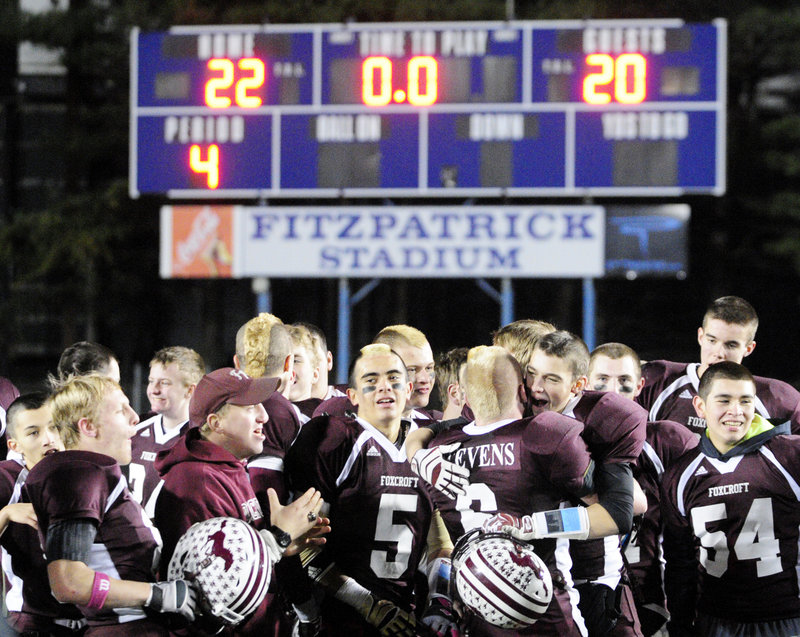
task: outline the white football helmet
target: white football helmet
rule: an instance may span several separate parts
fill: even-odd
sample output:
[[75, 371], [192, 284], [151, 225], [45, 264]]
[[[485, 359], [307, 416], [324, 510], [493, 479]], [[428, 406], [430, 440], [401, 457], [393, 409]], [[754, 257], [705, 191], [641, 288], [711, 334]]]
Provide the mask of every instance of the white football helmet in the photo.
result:
[[200, 608], [204, 614], [209, 614], [226, 625], [237, 625], [253, 613], [265, 597], [271, 576], [272, 566], [265, 542], [255, 529], [245, 522], [234, 518], [219, 517], [193, 524], [179, 540], [169, 564], [168, 580], [186, 579], [194, 582], [200, 597]]
[[505, 533], [481, 533], [478, 528], [461, 537], [452, 552], [451, 596], [467, 607], [470, 611], [491, 624], [505, 629], [517, 629], [532, 625], [546, 612], [553, 595], [553, 586], [549, 569], [534, 551], [530, 544], [515, 539]]

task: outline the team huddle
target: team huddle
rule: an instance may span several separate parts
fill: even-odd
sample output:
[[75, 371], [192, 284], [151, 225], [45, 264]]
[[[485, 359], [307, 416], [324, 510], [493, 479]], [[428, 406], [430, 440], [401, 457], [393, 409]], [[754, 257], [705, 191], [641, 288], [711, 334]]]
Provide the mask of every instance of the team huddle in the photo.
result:
[[287, 324], [265, 312], [245, 323], [237, 332], [233, 366], [208, 372], [200, 354], [176, 345], [155, 352], [146, 389], [152, 411], [140, 421], [119, 384], [119, 366], [111, 351], [95, 343], [80, 342], [65, 350], [48, 392], [19, 395], [9, 381], [0, 384], [9, 459], [0, 462], [0, 526], [8, 626], [29, 637], [86, 635], [463, 636], [539, 635], [767, 637], [800, 633], [800, 393], [785, 382], [752, 375], [742, 363], [755, 347], [757, 313], [744, 299], [730, 296], [711, 303], [698, 331], [700, 363], [641, 362], [635, 351], [620, 343], [607, 343], [590, 352], [579, 337], [538, 320], [517, 320], [492, 334], [492, 344], [444, 351], [437, 358], [422, 331], [407, 325], [386, 326], [352, 360], [347, 387], [328, 383], [332, 359], [322, 332], [310, 323]]

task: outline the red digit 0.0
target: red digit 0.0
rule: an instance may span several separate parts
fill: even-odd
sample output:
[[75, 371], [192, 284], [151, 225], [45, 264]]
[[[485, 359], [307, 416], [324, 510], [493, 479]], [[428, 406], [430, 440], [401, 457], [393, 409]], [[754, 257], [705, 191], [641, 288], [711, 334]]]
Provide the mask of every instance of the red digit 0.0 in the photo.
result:
[[413, 106], [430, 106], [438, 101], [438, 62], [432, 56], [414, 56], [407, 63], [407, 86], [395, 88], [393, 82], [393, 63], [389, 58], [381, 56], [373, 56], [365, 59], [362, 64], [362, 102], [368, 106], [386, 106], [392, 102], [401, 103], [406, 101]]

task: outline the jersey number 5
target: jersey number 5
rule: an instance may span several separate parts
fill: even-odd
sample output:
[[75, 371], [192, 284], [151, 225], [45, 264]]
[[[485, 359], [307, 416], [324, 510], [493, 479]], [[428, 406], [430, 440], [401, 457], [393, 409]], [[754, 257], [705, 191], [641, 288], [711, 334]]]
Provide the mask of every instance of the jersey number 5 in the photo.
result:
[[376, 522], [375, 540], [381, 542], [391, 542], [396, 543], [396, 554], [394, 560], [389, 560], [389, 551], [373, 550], [370, 557], [370, 566], [377, 577], [387, 579], [399, 579], [408, 568], [414, 540], [412, 530], [405, 524], [394, 524], [394, 512], [399, 511], [414, 513], [417, 509], [418, 496], [414, 494], [382, 494]]
[[[763, 577], [782, 572], [779, 543], [774, 534], [774, 528], [772, 503], [770, 498], [755, 498], [733, 546], [734, 557], [740, 561], [755, 559], [757, 563], [757, 577]], [[726, 507], [724, 502], [692, 509], [691, 516], [694, 534], [700, 539], [700, 562], [710, 576], [721, 577], [727, 571], [730, 554], [727, 538], [724, 531], [720, 530], [709, 532], [707, 527], [709, 523], [727, 519]], [[709, 550], [714, 550], [714, 558], [710, 556]]]

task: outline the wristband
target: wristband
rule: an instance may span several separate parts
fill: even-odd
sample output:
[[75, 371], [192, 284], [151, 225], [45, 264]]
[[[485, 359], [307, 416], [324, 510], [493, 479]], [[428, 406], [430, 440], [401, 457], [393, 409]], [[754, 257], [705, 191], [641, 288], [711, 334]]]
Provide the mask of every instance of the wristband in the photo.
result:
[[450, 588], [451, 564], [450, 558], [436, 558], [433, 562], [429, 564], [428, 582], [429, 590], [429, 598], [436, 596], [448, 596]]
[[532, 515], [537, 533], [535, 537], [540, 538], [563, 538], [583, 540], [588, 539], [590, 528], [587, 507], [574, 507], [533, 513]]
[[110, 589], [110, 579], [105, 573], [95, 572], [90, 600], [85, 607], [94, 610], [101, 610], [108, 596]]

